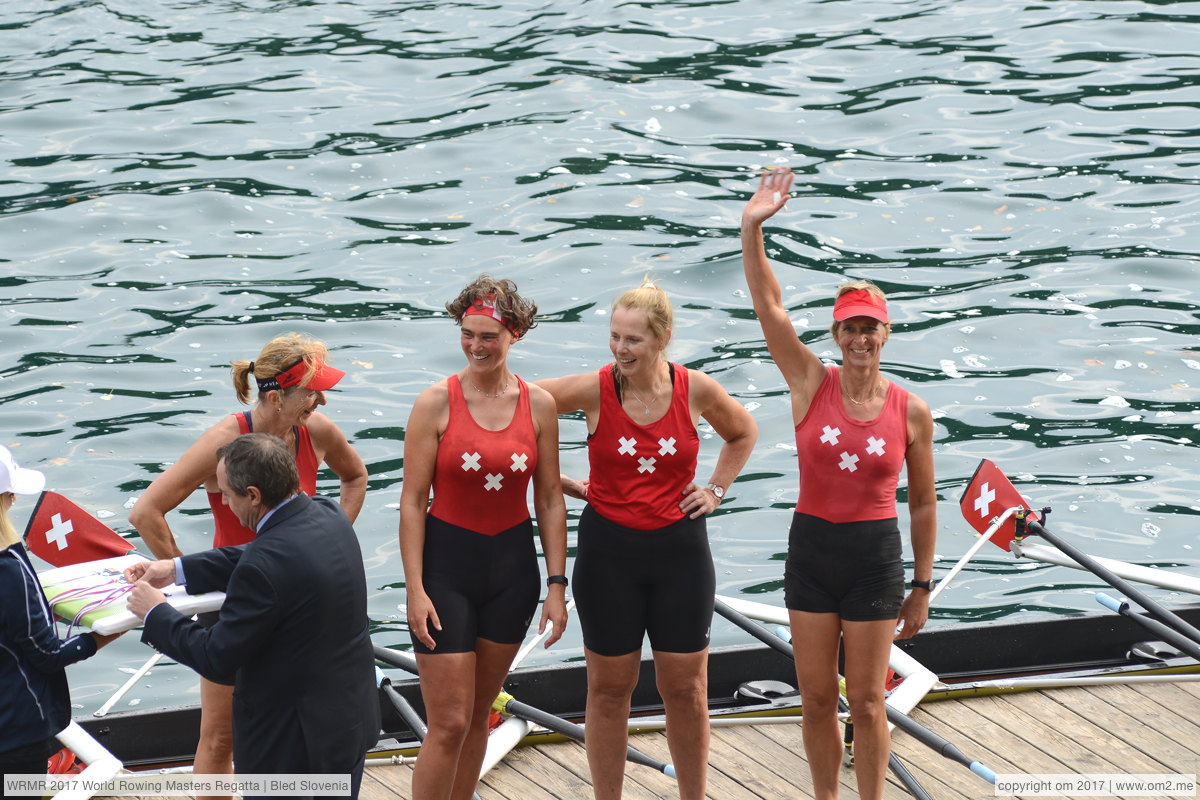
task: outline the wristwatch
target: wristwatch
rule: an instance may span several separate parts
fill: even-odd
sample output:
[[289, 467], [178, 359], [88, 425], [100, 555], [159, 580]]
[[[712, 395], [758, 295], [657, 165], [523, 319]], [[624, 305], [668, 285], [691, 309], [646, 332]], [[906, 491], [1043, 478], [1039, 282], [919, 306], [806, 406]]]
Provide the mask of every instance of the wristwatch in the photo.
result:
[[722, 487], [713, 483], [711, 483], [704, 487], [712, 492], [718, 500], [722, 500], [724, 498], [726, 490]]
[[914, 589], [919, 588], [928, 591], [932, 591], [933, 585], [933, 580], [922, 580], [912, 579], [909, 586]]
[[546, 585], [549, 587], [554, 584], [561, 584], [565, 587], [568, 586], [568, 578], [564, 575], [551, 575], [546, 578]]

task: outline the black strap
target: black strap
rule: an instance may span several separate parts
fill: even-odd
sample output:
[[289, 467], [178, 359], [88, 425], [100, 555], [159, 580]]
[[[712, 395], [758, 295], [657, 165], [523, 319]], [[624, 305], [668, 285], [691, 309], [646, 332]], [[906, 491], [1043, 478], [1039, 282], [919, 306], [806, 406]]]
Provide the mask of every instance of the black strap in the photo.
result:
[[[254, 431], [252, 416], [251, 411], [241, 412], [241, 414], [246, 422], [248, 432], [253, 433]], [[298, 457], [299, 454], [299, 441], [298, 426], [293, 426], [294, 447]]]
[[[618, 369], [614, 363], [612, 374], [616, 396], [619, 404], [623, 402], [621, 386], [618, 375]], [[673, 362], [668, 362], [669, 373], [671, 385], [674, 387], [675, 381], [675, 371]]]

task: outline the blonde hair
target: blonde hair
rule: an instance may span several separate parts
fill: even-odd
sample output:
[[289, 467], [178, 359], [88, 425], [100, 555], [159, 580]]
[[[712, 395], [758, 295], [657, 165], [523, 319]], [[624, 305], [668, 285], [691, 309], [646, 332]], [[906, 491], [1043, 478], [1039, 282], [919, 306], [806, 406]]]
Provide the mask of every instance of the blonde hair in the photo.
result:
[[646, 316], [648, 324], [652, 332], [664, 345], [668, 341], [673, 325], [673, 311], [669, 298], [664, 290], [646, 274], [640, 286], [620, 294], [613, 302], [612, 311], [621, 308], [643, 312]]
[[[296, 333], [287, 333], [269, 341], [252, 362], [241, 360], [231, 362], [232, 382], [240, 402], [249, 404], [252, 390], [257, 388], [257, 384], [251, 386], [251, 366], [254, 379], [270, 379], [301, 361], [306, 362], [307, 370], [300, 386], [306, 385], [313, 377], [319, 364], [327, 361], [328, 349], [324, 342]], [[259, 391], [259, 401], [265, 393]]]
[[[866, 280], [853, 280], [845, 283], [839, 286], [835, 295], [835, 301], [845, 293], [856, 290], [864, 290], [886, 301], [886, 294], [877, 285], [870, 281]], [[835, 319], [830, 328], [831, 335], [836, 336], [842, 322]], [[886, 330], [890, 332], [891, 328], [891, 321], [882, 323]]]
[[503, 324], [518, 339], [537, 325], [535, 318], [537, 311], [537, 304], [517, 292], [517, 285], [510, 279], [497, 279], [485, 273], [481, 275], [465, 287], [454, 300], [445, 305], [448, 312], [457, 324], [461, 325], [468, 308], [479, 302], [494, 303], [496, 309], [506, 320]]
[[8, 492], [0, 494], [0, 549], [4, 549], [20, 541], [19, 535], [16, 531], [8, 515], [8, 510], [16, 496], [12, 493]]

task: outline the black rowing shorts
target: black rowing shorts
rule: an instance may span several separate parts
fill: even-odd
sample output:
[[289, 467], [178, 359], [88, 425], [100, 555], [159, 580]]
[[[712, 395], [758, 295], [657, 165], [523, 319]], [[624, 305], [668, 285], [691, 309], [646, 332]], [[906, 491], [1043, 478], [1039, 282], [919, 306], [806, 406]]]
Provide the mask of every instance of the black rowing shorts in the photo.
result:
[[530, 624], [540, 596], [540, 575], [530, 519], [491, 537], [449, 524], [428, 514], [426, 522], [423, 562], [423, 584], [442, 625], [441, 632], [429, 627], [437, 646], [432, 652], [412, 636], [413, 650], [423, 654], [474, 652], [477, 637], [503, 644], [521, 643]]
[[646, 531], [627, 528], [605, 518], [588, 505], [581, 514], [572, 585], [585, 645], [600, 656], [617, 656], [640, 650], [647, 633], [653, 651], [689, 653], [702, 651], [708, 646], [714, 605], [715, 574], [708, 542], [705, 518], [683, 519], [666, 527]]
[[811, 515], [795, 513], [790, 531], [785, 574], [785, 603], [788, 609], [817, 613], [836, 613], [845, 621], [893, 620], [898, 618], [904, 592], [904, 572], [901, 563], [901, 541], [896, 519], [841, 523], [832, 523]]

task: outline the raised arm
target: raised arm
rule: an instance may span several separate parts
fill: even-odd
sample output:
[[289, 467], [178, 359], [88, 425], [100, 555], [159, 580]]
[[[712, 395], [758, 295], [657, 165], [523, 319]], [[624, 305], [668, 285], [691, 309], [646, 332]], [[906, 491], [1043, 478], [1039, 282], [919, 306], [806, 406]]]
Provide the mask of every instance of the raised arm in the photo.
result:
[[320, 457], [340, 479], [339, 503], [350, 520], [354, 522], [361, 510], [367, 488], [368, 472], [364, 462], [340, 428], [324, 414], [314, 413], [309, 423], [309, 429]]
[[744, 271], [756, 314], [760, 322], [769, 352], [788, 385], [792, 395], [793, 407], [806, 409], [825, 373], [824, 367], [817, 356], [798, 338], [782, 300], [781, 288], [771, 268], [765, 249], [762, 230], [763, 223], [784, 207], [790, 195], [794, 175], [789, 168], [764, 170], [757, 190], [748, 202], [742, 214], [741, 237]]

